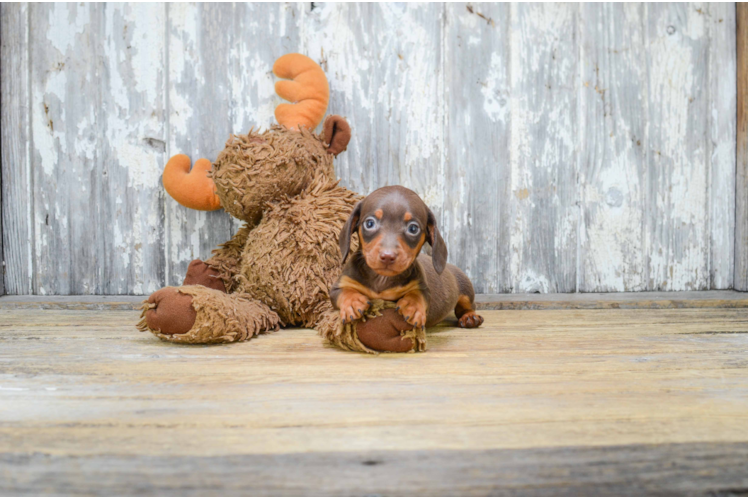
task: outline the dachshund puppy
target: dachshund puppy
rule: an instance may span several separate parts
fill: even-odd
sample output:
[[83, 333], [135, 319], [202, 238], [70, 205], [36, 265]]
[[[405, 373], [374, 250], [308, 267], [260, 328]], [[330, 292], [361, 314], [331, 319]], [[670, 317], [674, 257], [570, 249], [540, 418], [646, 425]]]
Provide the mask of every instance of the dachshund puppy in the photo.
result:
[[[377, 298], [396, 302], [398, 311], [408, 323], [416, 327], [437, 325], [453, 310], [462, 328], [474, 328], [483, 324], [483, 318], [475, 312], [474, 290], [471, 282], [459, 268], [447, 263], [447, 248], [439, 233], [433, 213], [415, 192], [400, 186], [390, 186], [376, 190], [356, 205], [341, 232], [339, 242], [344, 264], [342, 275], [329, 294], [334, 307], [340, 311], [343, 322], [352, 321], [361, 317], [370, 305], [370, 299]], [[350, 240], [354, 231], [358, 232], [360, 247], [345, 264], [350, 248]], [[432, 256], [418, 255], [426, 240], [432, 246]]]

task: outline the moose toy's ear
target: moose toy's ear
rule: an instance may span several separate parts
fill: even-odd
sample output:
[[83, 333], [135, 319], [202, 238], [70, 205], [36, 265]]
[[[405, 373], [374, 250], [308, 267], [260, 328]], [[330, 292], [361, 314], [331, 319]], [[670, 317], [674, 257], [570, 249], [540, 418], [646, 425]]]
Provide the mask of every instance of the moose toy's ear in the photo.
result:
[[428, 212], [427, 227], [427, 239], [432, 248], [432, 260], [435, 270], [439, 275], [443, 272], [447, 262], [448, 253], [446, 245], [439, 232], [434, 215], [429, 208]]
[[350, 126], [344, 118], [338, 115], [330, 115], [325, 121], [323, 127], [323, 140], [328, 146], [327, 152], [336, 156], [346, 149], [351, 137], [351, 130]]
[[340, 233], [339, 241], [342, 258], [344, 264], [350, 251], [350, 240], [353, 233], [357, 228], [360, 217], [362, 201], [359, 201], [356, 205], [342, 229]]

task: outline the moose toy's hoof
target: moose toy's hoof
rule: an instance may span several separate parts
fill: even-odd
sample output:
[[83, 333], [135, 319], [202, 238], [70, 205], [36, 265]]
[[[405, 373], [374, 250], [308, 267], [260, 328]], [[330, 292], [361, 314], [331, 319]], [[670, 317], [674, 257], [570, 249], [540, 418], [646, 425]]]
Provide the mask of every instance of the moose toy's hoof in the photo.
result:
[[226, 289], [223, 281], [218, 275], [218, 271], [212, 268], [202, 260], [196, 259], [191, 261], [188, 267], [187, 273], [184, 280], [183, 285], [202, 285], [225, 293]]
[[148, 299], [148, 309], [145, 314], [145, 320], [147, 325], [151, 330], [165, 334], [184, 334], [191, 330], [195, 322], [196, 313], [192, 306], [193, 297], [189, 295], [180, 293], [176, 287], [167, 287], [154, 292]]
[[401, 332], [412, 330], [413, 326], [407, 323], [399, 313], [393, 308], [381, 310], [381, 315], [356, 324], [356, 332], [361, 343], [367, 347], [376, 351], [397, 352], [408, 352], [414, 349], [414, 344], [415, 340], [411, 337], [403, 336]]

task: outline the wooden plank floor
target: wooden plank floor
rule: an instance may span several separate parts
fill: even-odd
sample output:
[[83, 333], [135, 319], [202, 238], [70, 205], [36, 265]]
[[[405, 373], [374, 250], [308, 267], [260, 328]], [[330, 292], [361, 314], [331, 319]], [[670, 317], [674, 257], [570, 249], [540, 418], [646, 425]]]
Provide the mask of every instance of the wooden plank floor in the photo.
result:
[[748, 309], [701, 308], [638, 310], [485, 310], [486, 324], [475, 332], [444, 325], [429, 331], [429, 351], [421, 354], [368, 356], [327, 348], [312, 330], [286, 330], [241, 344], [205, 347], [172, 345], [134, 330], [135, 311], [0, 309], [0, 495], [61, 494], [128, 495], [367, 494], [439, 495], [508, 494], [748, 494]]

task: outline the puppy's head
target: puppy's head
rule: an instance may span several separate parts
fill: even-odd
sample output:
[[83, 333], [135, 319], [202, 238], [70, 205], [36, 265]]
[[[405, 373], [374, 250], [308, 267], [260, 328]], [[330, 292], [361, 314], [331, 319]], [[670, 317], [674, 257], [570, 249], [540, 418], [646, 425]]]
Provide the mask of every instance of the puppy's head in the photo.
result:
[[424, 243], [428, 241], [432, 248], [432, 260], [436, 271], [441, 274], [446, 264], [447, 256], [446, 246], [439, 233], [434, 215], [415, 192], [400, 186], [390, 186], [376, 190], [356, 205], [340, 234], [340, 247], [344, 263], [350, 250], [350, 239], [354, 231], [358, 232], [362, 252], [369, 267], [377, 273], [384, 276], [395, 276], [403, 272], [413, 264]]

